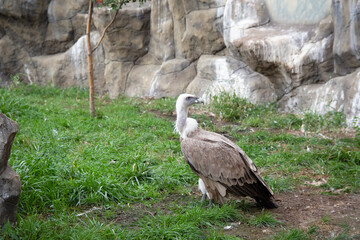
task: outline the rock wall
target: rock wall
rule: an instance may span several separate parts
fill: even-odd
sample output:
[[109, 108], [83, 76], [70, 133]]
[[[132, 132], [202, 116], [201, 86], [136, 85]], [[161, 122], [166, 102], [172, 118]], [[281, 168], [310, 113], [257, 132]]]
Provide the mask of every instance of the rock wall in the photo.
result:
[[[360, 0], [321, 0], [317, 1], [301, 0], [297, 1], [283, 0], [154, 0], [140, 6], [136, 3], [128, 4], [118, 15], [95, 54], [95, 81], [96, 91], [100, 94], [108, 94], [113, 98], [123, 94], [130, 96], [174, 97], [185, 91], [206, 96], [223, 90], [234, 91], [239, 95], [257, 103], [265, 103], [277, 101], [282, 110], [299, 112], [309, 109], [320, 112], [331, 110], [344, 111], [350, 126], [360, 114], [356, 91], [349, 91], [342, 89], [350, 86], [356, 88], [357, 70], [360, 65], [359, 39], [360, 29]], [[6, 80], [11, 74], [22, 73], [24, 81], [31, 83], [48, 84], [65, 87], [70, 86], [87, 86], [87, 72], [86, 49], [84, 34], [87, 15], [87, 0], [72, 1], [68, 0], [20, 0], [16, 1], [0, 0], [0, 48], [3, 53], [0, 57], [0, 77]], [[100, 35], [114, 13], [105, 8], [95, 8], [92, 30], [92, 44], [95, 45]], [[325, 92], [332, 92], [335, 99], [320, 96]], [[332, 102], [337, 102], [331, 109], [322, 107], [331, 105]], [[311, 100], [315, 92], [319, 92], [318, 98]]]

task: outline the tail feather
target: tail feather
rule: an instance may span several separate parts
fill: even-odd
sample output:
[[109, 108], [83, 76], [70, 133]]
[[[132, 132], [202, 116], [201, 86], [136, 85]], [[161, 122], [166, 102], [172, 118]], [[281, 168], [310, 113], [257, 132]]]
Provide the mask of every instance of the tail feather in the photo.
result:
[[261, 206], [269, 209], [273, 209], [278, 208], [278, 205], [273, 201], [274, 200], [270, 198], [266, 199], [258, 198], [255, 197], [256, 202]]

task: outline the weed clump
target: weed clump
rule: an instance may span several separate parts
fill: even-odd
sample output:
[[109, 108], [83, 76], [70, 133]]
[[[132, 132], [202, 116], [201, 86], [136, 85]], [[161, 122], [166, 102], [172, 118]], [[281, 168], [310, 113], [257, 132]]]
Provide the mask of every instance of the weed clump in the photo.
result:
[[208, 106], [209, 110], [224, 120], [238, 123], [244, 127], [253, 127], [275, 129], [299, 130], [302, 128], [306, 131], [310, 131], [331, 130], [346, 127], [346, 115], [342, 112], [330, 111], [323, 115], [318, 114], [315, 112], [308, 111], [303, 116], [294, 114], [286, 114], [278, 111], [276, 103], [270, 103], [266, 105], [257, 105], [250, 102], [246, 99], [240, 97], [234, 93], [220, 92], [219, 94], [210, 96], [210, 100]]
[[342, 112], [331, 111], [324, 114], [325, 115], [316, 114], [318, 113], [307, 111], [304, 115], [302, 119], [305, 131], [317, 131], [325, 129], [330, 130], [339, 128], [344, 127], [346, 127], [346, 117], [344, 113]]
[[247, 100], [238, 96], [234, 93], [221, 92], [220, 94], [210, 96], [210, 102], [209, 107], [211, 111], [212, 111], [222, 119], [232, 121], [237, 121], [246, 119], [250, 116], [254, 116], [258, 115], [261, 111], [260, 107], [256, 105], [251, 103]]

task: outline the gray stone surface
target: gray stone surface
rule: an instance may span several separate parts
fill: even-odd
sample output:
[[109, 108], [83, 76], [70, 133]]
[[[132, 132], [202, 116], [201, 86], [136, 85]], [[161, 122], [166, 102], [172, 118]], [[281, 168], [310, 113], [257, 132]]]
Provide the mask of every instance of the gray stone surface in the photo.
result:
[[274, 87], [268, 78], [254, 71], [244, 63], [228, 56], [229, 57], [207, 55], [203, 55], [199, 60], [198, 65], [198, 71], [197, 76], [187, 89], [187, 92], [193, 93], [197, 95], [202, 95], [206, 100], [210, 95], [215, 95], [221, 91], [224, 91], [234, 93], [240, 97], [245, 98], [254, 103], [263, 104], [274, 102], [276, 101], [276, 96]]
[[169, 9], [169, 0], [163, 0], [161, 1], [152, 1], [151, 12], [151, 33], [150, 31], [151, 37], [149, 45], [149, 52], [156, 60], [161, 62], [169, 60], [175, 57], [174, 34], [174, 25], [172, 12]]
[[284, 111], [299, 113], [306, 111], [313, 111], [322, 114], [331, 111], [335, 111], [344, 112], [347, 119], [347, 123], [349, 126], [360, 125], [360, 69], [348, 75], [334, 78], [323, 84], [313, 84], [299, 87], [290, 93], [285, 95], [279, 102], [280, 109]]
[[0, 14], [16, 18], [22, 18], [35, 22], [40, 21], [45, 19], [47, 7], [50, 0], [0, 0]]
[[[37, 82], [41, 84], [53, 84], [60, 87], [68, 87], [73, 86], [84, 87], [88, 86], [88, 66], [87, 59], [86, 36], [83, 36], [69, 49], [66, 52], [57, 54], [34, 57], [31, 59], [35, 70], [32, 74], [37, 78]], [[96, 92], [104, 92], [105, 84], [104, 74], [105, 68], [104, 51], [101, 45], [93, 54], [94, 84]], [[97, 32], [91, 32], [91, 43], [94, 47], [101, 34]]]
[[196, 75], [196, 72], [194, 64], [190, 64], [190, 61], [183, 59], [174, 59], [163, 63], [160, 68], [155, 74], [152, 80], [151, 85], [150, 91], [149, 95], [156, 98], [164, 97], [168, 96], [169, 97], [176, 97], [182, 93], [184, 93], [189, 83], [193, 80]]
[[335, 37], [334, 41], [333, 50], [335, 62], [335, 70], [339, 75], [345, 75], [353, 71], [360, 66], [360, 0], [333, 0], [334, 29], [334, 33]]
[[152, 83], [155, 75], [159, 70], [161, 66], [162, 65], [135, 65], [132, 69], [129, 74], [126, 82], [126, 86], [125, 95], [132, 97], [137, 96], [149, 96]]
[[104, 76], [105, 80], [105, 84], [110, 98], [115, 98], [119, 96], [120, 95], [125, 93], [126, 85], [126, 81], [129, 74], [135, 63], [131, 62], [126, 62], [110, 61], [105, 67], [105, 74]]
[[21, 189], [21, 185], [19, 176], [8, 164], [8, 160], [10, 155], [11, 147], [18, 129], [17, 123], [8, 118], [4, 114], [0, 114], [0, 226], [4, 224], [8, 221], [15, 224], [16, 220], [17, 205], [20, 195]]
[[329, 35], [317, 41], [314, 40], [314, 34], [316, 29], [312, 27], [288, 27], [272, 25], [265, 25], [260, 27], [245, 30], [244, 36], [234, 40], [232, 45], [237, 51], [237, 55], [254, 70], [268, 77], [274, 83], [278, 97], [279, 98], [293, 89], [303, 84], [315, 83], [321, 81], [325, 81], [329, 79], [322, 79], [318, 76], [329, 74], [333, 72], [332, 64], [333, 60], [331, 52], [333, 40], [333, 36]]
[[[136, 3], [124, 9], [120, 10], [114, 22], [110, 27], [104, 37], [102, 44], [107, 55], [106, 58], [110, 61], [135, 61], [147, 53], [147, 48], [150, 38], [150, 6], [144, 5], [139, 8], [137, 3]], [[115, 13], [106, 8], [96, 8], [94, 11], [94, 24], [99, 33], [102, 33], [104, 29], [111, 21]]]

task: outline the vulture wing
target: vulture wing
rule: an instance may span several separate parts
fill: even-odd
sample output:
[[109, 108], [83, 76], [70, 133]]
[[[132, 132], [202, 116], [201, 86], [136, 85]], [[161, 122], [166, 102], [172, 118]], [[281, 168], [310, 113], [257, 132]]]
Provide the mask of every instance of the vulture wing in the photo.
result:
[[257, 167], [240, 147], [222, 135], [215, 133], [206, 131], [202, 129], [197, 129], [186, 138], [181, 140], [181, 147], [184, 157], [191, 168], [204, 182], [207, 190], [211, 197], [216, 201], [222, 203], [222, 198], [229, 192], [238, 196], [249, 196], [255, 199], [257, 202], [266, 207], [273, 208], [277, 205], [271, 201], [273, 193], [258, 173]]

